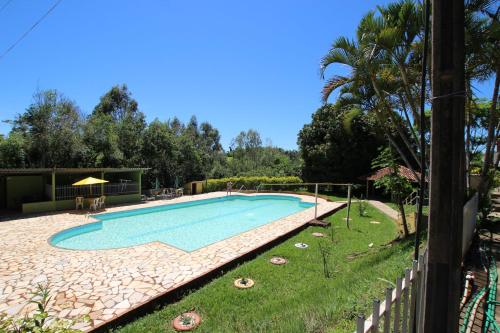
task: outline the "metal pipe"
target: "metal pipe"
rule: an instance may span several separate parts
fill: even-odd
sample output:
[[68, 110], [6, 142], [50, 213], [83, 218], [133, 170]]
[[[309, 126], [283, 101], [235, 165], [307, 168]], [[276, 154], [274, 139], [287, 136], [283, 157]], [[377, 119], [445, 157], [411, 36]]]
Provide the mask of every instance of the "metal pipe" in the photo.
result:
[[317, 219], [317, 205], [318, 189], [318, 183], [316, 183], [315, 186], [315, 217], [313, 218]]
[[350, 217], [351, 197], [351, 185], [348, 185], [348, 198], [347, 211], [346, 224], [349, 229], [350, 229], [350, 225], [349, 221]]

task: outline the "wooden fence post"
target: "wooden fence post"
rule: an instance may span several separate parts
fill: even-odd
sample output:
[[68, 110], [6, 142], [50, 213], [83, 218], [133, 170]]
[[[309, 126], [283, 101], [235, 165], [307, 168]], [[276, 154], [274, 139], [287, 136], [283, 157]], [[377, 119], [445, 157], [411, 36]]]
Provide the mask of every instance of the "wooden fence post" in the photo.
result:
[[358, 315], [357, 322], [357, 326], [356, 333], [365, 333], [364, 330], [365, 323], [365, 319], [364, 315]]
[[392, 300], [393, 288], [389, 286], [386, 290], [385, 306], [384, 323], [384, 333], [390, 333], [391, 317], [391, 312]]
[[378, 333], [379, 331], [379, 323], [380, 305], [380, 301], [376, 299], [376, 300], [373, 301], [373, 305], [372, 324], [372, 333]]
[[404, 280], [405, 284], [405, 288], [403, 294], [403, 305], [402, 324], [402, 333], [407, 333], [408, 331], [408, 326], [409, 304], [409, 294], [410, 276], [411, 270], [407, 268], [405, 271], [405, 278]]
[[418, 295], [418, 276], [417, 278], [418, 270], [418, 261], [413, 259], [412, 273], [411, 292], [410, 309], [409, 318], [410, 316], [409, 328], [410, 332], [415, 333], [415, 318], [416, 306]]
[[396, 284], [396, 298], [394, 312], [394, 321], [393, 332], [395, 333], [399, 333], [400, 323], [400, 314], [402, 287], [402, 278], [398, 276]]

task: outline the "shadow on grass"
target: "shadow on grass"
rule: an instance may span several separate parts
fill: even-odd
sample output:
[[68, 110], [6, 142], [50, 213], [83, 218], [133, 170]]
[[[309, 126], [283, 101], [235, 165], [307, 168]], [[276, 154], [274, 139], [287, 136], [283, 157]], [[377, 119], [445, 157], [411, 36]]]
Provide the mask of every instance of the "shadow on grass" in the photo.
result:
[[371, 249], [366, 251], [352, 253], [347, 256], [347, 259], [353, 261], [357, 259], [365, 261], [364, 263], [370, 265], [376, 265], [390, 257], [394, 255], [395, 251], [410, 251], [414, 246], [415, 242], [415, 238], [413, 235], [403, 239], [396, 239], [390, 242]]

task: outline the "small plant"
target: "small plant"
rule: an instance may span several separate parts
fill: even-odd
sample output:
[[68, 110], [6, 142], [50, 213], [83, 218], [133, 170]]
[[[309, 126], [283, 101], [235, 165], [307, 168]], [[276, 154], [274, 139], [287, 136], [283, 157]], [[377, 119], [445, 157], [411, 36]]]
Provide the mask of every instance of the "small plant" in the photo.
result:
[[184, 314], [182, 314], [180, 318], [181, 325], [188, 326], [192, 325], [194, 321], [192, 317], [188, 315]]
[[358, 213], [360, 217], [364, 217], [367, 216], [368, 206], [367, 202], [361, 197], [361, 199], [358, 199], [357, 202]]
[[319, 241], [318, 244], [319, 251], [322, 259], [323, 269], [325, 279], [326, 278], [330, 278], [331, 276], [331, 274], [329, 268], [329, 257], [331, 253], [327, 247]]
[[174, 330], [183, 332], [186, 331], [190, 331], [198, 326], [201, 322], [201, 317], [193, 309], [188, 312], [185, 312], [179, 315], [172, 321], [172, 325], [174, 329]]
[[[32, 297], [29, 302], [36, 305], [35, 313], [31, 317], [27, 315], [25, 317], [16, 319], [8, 317], [4, 314], [0, 314], [0, 333], [78, 333], [82, 331], [70, 328], [77, 322], [75, 321], [61, 319], [48, 314], [48, 305], [51, 300], [49, 287], [39, 284], [36, 289], [32, 294]], [[84, 320], [88, 320], [85, 317]]]

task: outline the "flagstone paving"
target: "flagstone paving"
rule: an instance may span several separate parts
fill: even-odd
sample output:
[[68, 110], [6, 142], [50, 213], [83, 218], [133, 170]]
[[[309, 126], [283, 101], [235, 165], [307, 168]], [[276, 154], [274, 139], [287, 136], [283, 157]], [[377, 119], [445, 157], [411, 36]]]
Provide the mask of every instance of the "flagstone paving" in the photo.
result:
[[[68, 250], [55, 247], [49, 244], [48, 239], [54, 234], [65, 229], [93, 222], [94, 219], [83, 213], [71, 211], [0, 222], [0, 311], [10, 316], [21, 316], [33, 310], [33, 305], [28, 303], [32, 292], [39, 283], [48, 284], [52, 297], [49, 305], [51, 313], [61, 318], [72, 319], [88, 315], [91, 321], [76, 324], [75, 328], [88, 331], [105, 323], [147, 302], [160, 295], [177, 288], [269, 242], [302, 226], [314, 218], [314, 207], [312, 207], [268, 224], [221, 241], [192, 252], [186, 252], [160, 242], [156, 242], [120, 249], [84, 251]], [[138, 204], [109, 208], [105, 212], [112, 212], [224, 196], [226, 192], [216, 192], [194, 196], [186, 196], [170, 200], [161, 200]], [[339, 208], [344, 204], [318, 199], [318, 216], [322, 215]], [[306, 202], [314, 202], [314, 197], [296, 195]]]

